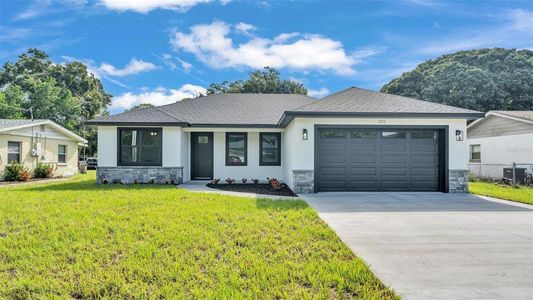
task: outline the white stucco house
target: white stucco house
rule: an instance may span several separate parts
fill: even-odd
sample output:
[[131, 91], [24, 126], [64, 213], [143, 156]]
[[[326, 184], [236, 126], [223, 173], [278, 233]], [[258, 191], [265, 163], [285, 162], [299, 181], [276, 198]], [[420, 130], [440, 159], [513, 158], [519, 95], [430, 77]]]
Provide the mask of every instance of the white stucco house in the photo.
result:
[[318, 100], [304, 95], [274, 94], [216, 94], [178, 102], [163, 106], [141, 109], [93, 120], [87, 123], [98, 127], [98, 156], [97, 183], [127, 182], [177, 183], [193, 180], [257, 178], [264, 181], [268, 177], [284, 181], [297, 193], [329, 191], [426, 191], [467, 192], [469, 148], [465, 139], [467, 122], [484, 116], [480, 112], [356, 88], [350, 88]]
[[473, 122], [468, 126], [467, 132], [469, 148], [469, 169], [471, 173], [482, 178], [501, 179], [503, 174], [503, 168], [508, 168], [512, 166], [513, 162], [522, 164], [516, 167], [525, 168], [531, 168], [533, 165], [533, 111], [488, 111], [484, 119], [480, 119]]

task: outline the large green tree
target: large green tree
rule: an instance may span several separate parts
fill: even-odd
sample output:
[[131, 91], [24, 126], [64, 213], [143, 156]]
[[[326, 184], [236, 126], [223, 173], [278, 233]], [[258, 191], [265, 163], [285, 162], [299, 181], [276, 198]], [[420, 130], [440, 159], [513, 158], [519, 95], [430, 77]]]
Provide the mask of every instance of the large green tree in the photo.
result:
[[533, 110], [533, 51], [510, 49], [494, 48], [464, 51], [442, 56], [419, 64], [414, 70], [404, 73], [399, 77], [384, 85], [380, 91], [409, 97], [482, 111], [497, 110]]
[[32, 110], [34, 118], [49, 119], [86, 137], [89, 141], [89, 153], [94, 153], [96, 149], [96, 134], [93, 128], [84, 129], [83, 121], [107, 114], [106, 107], [111, 103], [111, 95], [106, 93], [100, 80], [88, 72], [86, 66], [80, 62], [72, 62], [64, 64], [54, 64], [46, 53], [40, 50], [32, 48], [25, 53], [21, 54], [15, 63], [7, 62], [0, 70], [0, 87], [3, 91], [0, 97], [0, 118], [30, 118]]
[[255, 93], [278, 94], [286, 93], [293, 94], [307, 94], [307, 90], [301, 83], [291, 80], [280, 78], [280, 73], [274, 69], [266, 66], [263, 70], [258, 70], [250, 73], [249, 78], [245, 80], [239, 80], [230, 82], [226, 81], [211, 84], [209, 88], [207, 88], [207, 94], [226, 93]]

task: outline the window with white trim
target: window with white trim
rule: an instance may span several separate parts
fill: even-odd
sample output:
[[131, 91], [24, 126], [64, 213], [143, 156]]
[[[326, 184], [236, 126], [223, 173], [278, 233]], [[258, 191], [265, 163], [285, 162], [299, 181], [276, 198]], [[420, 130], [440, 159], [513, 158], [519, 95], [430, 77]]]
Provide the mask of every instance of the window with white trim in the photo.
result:
[[481, 149], [479, 144], [475, 145], [470, 145], [470, 161], [473, 162], [480, 162], [481, 160]]
[[10, 164], [13, 162], [21, 163], [20, 162], [22, 161], [20, 160], [21, 154], [21, 142], [18, 142], [8, 141], [8, 159], [7, 163]]
[[65, 145], [58, 145], [58, 163], [60, 163], [65, 164], [66, 162], [67, 150], [67, 146]]

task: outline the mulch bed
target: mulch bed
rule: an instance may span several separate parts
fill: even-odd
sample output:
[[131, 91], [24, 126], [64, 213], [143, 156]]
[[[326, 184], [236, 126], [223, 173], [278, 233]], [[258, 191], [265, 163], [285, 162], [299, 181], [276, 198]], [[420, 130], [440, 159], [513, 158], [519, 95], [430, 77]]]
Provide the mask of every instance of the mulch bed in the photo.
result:
[[289, 187], [285, 186], [279, 190], [273, 190], [269, 184], [240, 184], [234, 183], [236, 184], [207, 184], [208, 187], [221, 190], [239, 192], [251, 193], [268, 195], [285, 196], [294, 197], [298, 197]]

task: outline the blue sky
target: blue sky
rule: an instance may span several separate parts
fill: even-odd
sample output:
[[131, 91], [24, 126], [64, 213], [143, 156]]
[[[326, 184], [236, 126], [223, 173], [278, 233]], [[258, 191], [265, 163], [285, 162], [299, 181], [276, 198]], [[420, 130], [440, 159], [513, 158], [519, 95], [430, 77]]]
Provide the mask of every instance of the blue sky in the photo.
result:
[[490, 47], [524, 48], [533, 49], [533, 1], [485, 1], [451, 2], [432, 0], [362, 1], [249, 1], [227, 0], [101, 0], [97, 1], [75, 0], [40, 0], [30, 1], [0, 0], [0, 63], [14, 60], [30, 46], [45, 50], [57, 64], [75, 60], [85, 62], [93, 73], [101, 79], [106, 90], [114, 96], [110, 112], [116, 113], [136, 104], [149, 102], [158, 105], [170, 103], [203, 91], [210, 83], [245, 78], [249, 72], [264, 66], [276, 67], [285, 77], [303, 82], [312, 96], [321, 97], [350, 86], [355, 86], [377, 90], [385, 83], [422, 62], [454, 51]]

